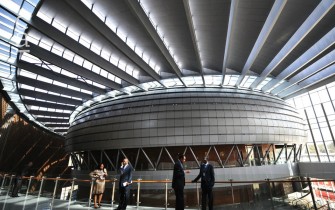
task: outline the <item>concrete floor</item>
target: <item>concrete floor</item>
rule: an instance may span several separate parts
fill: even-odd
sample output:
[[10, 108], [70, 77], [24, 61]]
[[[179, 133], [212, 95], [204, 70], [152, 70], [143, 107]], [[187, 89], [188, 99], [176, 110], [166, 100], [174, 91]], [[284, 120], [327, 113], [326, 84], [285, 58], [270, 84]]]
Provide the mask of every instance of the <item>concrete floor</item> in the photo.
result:
[[[12, 198], [12, 197], [4, 195], [0, 196], [0, 210], [52, 210], [64, 210], [66, 209], [71, 210], [94, 209], [93, 204], [89, 208], [87, 202], [72, 201], [70, 205], [68, 201], [55, 199], [54, 202], [53, 208], [51, 208], [51, 198], [41, 197], [38, 199], [34, 196], [28, 195], [27, 198], [24, 194], [20, 194], [20, 196]], [[222, 209], [227, 210], [267, 210], [272, 209], [271, 201], [267, 201], [254, 204], [246, 204], [248, 203], [229, 205], [221, 206], [217, 206], [213, 209], [218, 210]], [[141, 206], [138, 208], [135, 206], [129, 206], [126, 208], [130, 210], [134, 209], [143, 210], [149, 209], [162, 210], [166, 208], [162, 207], [149, 207]], [[283, 210], [298, 209], [293, 207], [284, 205], [282, 206], [277, 206], [273, 209], [278, 210]], [[102, 205], [101, 210], [107, 209], [112, 210], [117, 208], [117, 204], [113, 207], [108, 203]], [[184, 208], [190, 210], [197, 210], [197, 208]], [[175, 208], [167, 208], [169, 210], [171, 210]]]

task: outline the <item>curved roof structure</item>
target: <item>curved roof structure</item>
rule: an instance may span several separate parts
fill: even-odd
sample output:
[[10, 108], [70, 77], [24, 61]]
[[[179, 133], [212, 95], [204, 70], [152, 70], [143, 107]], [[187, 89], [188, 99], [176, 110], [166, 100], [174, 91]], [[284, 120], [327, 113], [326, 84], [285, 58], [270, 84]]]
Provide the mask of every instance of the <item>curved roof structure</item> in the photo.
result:
[[86, 0], [71, 0], [53, 1], [23, 0], [15, 1], [1, 0], [0, 33], [0, 78], [3, 89], [21, 112], [39, 125], [56, 133], [65, 134], [69, 127], [71, 116], [93, 103], [105, 98], [160, 89], [193, 87], [244, 88], [271, 94], [285, 100], [334, 81], [335, 68], [334, 64], [335, 50], [335, 0], [275, 0], [171, 0], [167, 1], [147, 0], [118, 0], [108, 1]]

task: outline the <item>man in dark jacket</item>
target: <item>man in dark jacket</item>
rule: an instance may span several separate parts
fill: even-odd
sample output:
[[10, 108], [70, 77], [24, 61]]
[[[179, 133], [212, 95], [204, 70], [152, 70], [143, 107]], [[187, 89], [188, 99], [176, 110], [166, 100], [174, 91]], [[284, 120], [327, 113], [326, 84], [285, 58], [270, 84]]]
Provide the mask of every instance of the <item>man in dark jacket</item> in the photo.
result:
[[132, 173], [133, 169], [131, 165], [129, 164], [129, 160], [126, 158], [124, 158], [122, 163], [121, 166], [120, 171], [119, 188], [120, 198], [119, 205], [117, 209], [118, 210], [125, 210], [129, 201], [130, 193], [130, 185], [132, 182]]
[[215, 182], [215, 178], [214, 169], [212, 165], [208, 163], [209, 162], [205, 159], [204, 159], [200, 168], [200, 170], [199, 175], [191, 182], [196, 182], [201, 178], [202, 198], [202, 210], [206, 210], [206, 209], [207, 197], [208, 199], [208, 204], [209, 210], [213, 210], [213, 194], [212, 190]]
[[25, 176], [29, 176], [30, 174], [30, 170], [33, 165], [33, 162], [30, 161], [28, 164], [24, 165], [22, 169], [21, 170], [17, 172], [13, 185], [13, 188], [11, 196], [14, 197], [18, 197], [18, 194], [21, 189], [22, 185], [22, 178]]
[[183, 153], [178, 156], [178, 160], [175, 162], [174, 166], [172, 183], [172, 187], [174, 190], [176, 198], [176, 205], [175, 209], [178, 210], [184, 210], [184, 193], [185, 179], [185, 175], [183, 163], [186, 161], [186, 157]]

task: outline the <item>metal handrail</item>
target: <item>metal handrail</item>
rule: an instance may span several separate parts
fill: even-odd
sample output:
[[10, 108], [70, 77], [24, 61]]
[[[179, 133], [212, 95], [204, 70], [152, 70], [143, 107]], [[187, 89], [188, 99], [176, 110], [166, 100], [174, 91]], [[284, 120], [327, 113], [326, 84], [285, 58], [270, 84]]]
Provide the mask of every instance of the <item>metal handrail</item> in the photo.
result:
[[[93, 183], [92, 179], [63, 178], [57, 177], [58, 178], [46, 177], [35, 177], [29, 176], [31, 177], [22, 177], [22, 179], [28, 179], [30, 184], [32, 180], [42, 181], [39, 189], [38, 198], [41, 196], [43, 186], [43, 182], [48, 181], [54, 181], [55, 184], [52, 197], [51, 208], [52, 208], [54, 202], [56, 191], [57, 186], [59, 183], [59, 181], [70, 182], [71, 184], [71, 189], [70, 196], [68, 204], [69, 206], [71, 203], [72, 193], [74, 190], [74, 182], [91, 183], [91, 189], [89, 197], [89, 206], [91, 201]], [[232, 194], [234, 201], [233, 184], [246, 184], [263, 183], [267, 184], [270, 190], [271, 195], [271, 187], [269, 183], [273, 182], [278, 183], [295, 183], [308, 182], [309, 184], [312, 182], [319, 182], [320, 180], [313, 180], [309, 179], [305, 180], [273, 180], [267, 179], [263, 180], [243, 181], [235, 181], [231, 179], [229, 180], [222, 180], [214, 182], [217, 184], [227, 184], [227, 186], [231, 186]], [[138, 208], [140, 202], [140, 195], [139, 197], [140, 191], [141, 183], [155, 183], [155, 184], [159, 183], [164, 184], [165, 188], [165, 207], [167, 210], [168, 202], [168, 193], [169, 189], [168, 184], [172, 182], [172, 181], [168, 179], [162, 180], [144, 180], [140, 178], [132, 181], [137, 184], [137, 201], [136, 203]], [[113, 207], [114, 203], [115, 189], [116, 184], [120, 180], [113, 178], [104, 180], [107, 183], [113, 183], [112, 192], [112, 199], [111, 204]], [[298, 203], [309, 206], [311, 204], [301, 199], [311, 194], [311, 189], [307, 194], [300, 197], [291, 201], [293, 205], [298, 205]], [[1, 188], [4, 185], [5, 179], [10, 178], [9, 186], [12, 182], [16, 175], [5, 174], [1, 174], [3, 179]], [[198, 207], [200, 206], [199, 197], [199, 186], [197, 182], [196, 185], [197, 201]], [[186, 180], [186, 184], [190, 184], [193, 182], [190, 180]], [[328, 180], [322, 180], [323, 181], [334, 182], [334, 180]], [[9, 193], [10, 187], [8, 187], [7, 192], [7, 196]], [[29, 187], [28, 185], [26, 196], [28, 195]], [[312, 205], [316, 206], [315, 200]], [[271, 196], [271, 202], [272, 200], [272, 194]], [[273, 201], [272, 204], [273, 207]]]

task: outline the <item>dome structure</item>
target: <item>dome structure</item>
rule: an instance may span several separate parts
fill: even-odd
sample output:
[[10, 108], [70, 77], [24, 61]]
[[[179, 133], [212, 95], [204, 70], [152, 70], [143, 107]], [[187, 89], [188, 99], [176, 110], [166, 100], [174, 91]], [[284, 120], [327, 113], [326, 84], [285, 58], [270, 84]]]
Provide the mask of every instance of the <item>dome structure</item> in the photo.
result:
[[139, 93], [121, 97], [102, 100], [93, 104], [88, 108], [77, 114], [66, 136], [66, 151], [73, 152], [92, 150], [104, 150], [134, 148], [144, 148], [168, 146], [226, 145], [233, 144], [241, 145], [264, 144], [295, 144], [299, 145], [305, 143], [307, 135], [306, 128], [303, 120], [295, 109], [279, 98], [247, 90], [212, 88], [178, 88], [174, 89], [151, 91], [144, 93]]

